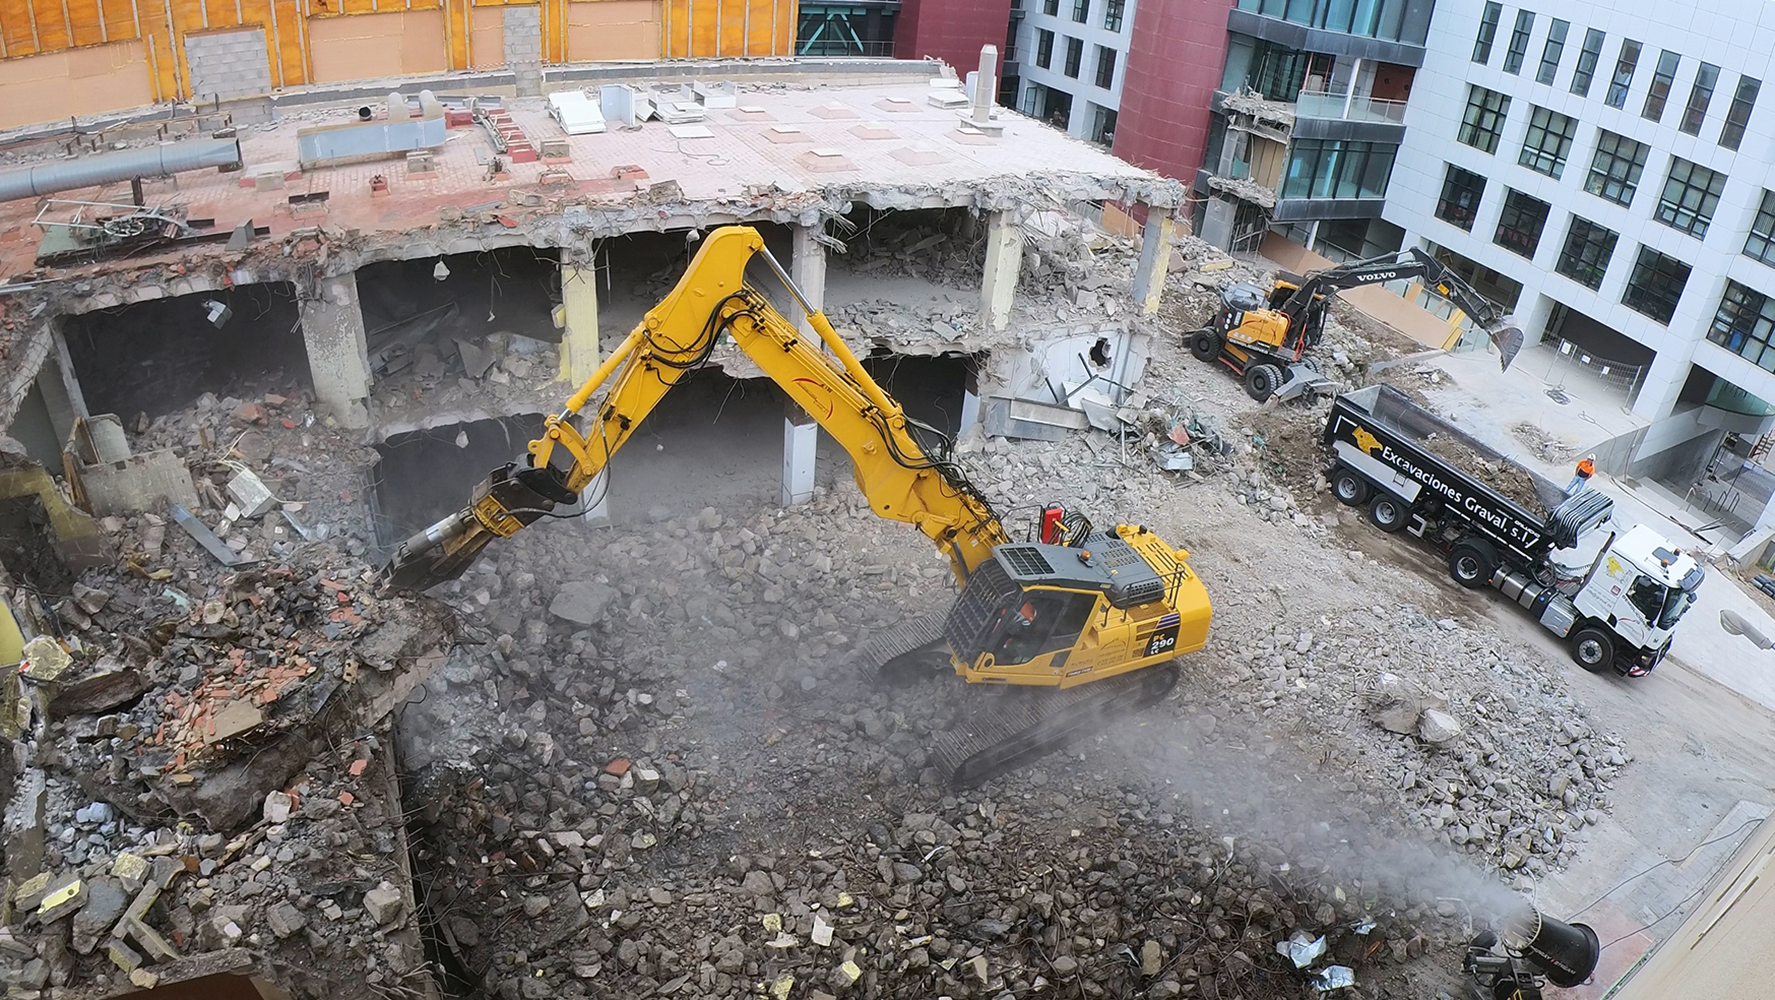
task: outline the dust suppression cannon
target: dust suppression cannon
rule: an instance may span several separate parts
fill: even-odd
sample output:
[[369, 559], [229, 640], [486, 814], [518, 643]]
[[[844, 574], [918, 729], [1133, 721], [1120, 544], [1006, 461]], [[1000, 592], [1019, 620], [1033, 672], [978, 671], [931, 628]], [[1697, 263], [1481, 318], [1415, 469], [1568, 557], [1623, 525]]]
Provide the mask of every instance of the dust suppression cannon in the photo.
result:
[[1586, 924], [1564, 922], [1529, 909], [1505, 922], [1502, 938], [1488, 930], [1471, 940], [1464, 964], [1472, 1000], [1541, 1000], [1545, 982], [1565, 989], [1587, 982], [1599, 961], [1600, 945], [1596, 933]]

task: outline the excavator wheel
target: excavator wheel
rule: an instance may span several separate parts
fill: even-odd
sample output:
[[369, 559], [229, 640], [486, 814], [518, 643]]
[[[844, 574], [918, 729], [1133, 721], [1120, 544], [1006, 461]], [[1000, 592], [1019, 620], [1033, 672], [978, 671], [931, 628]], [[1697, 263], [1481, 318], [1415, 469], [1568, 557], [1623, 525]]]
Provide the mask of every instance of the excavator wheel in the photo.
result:
[[1205, 363], [1212, 363], [1219, 359], [1222, 349], [1222, 339], [1208, 328], [1189, 334], [1188, 343], [1189, 350], [1196, 359]]
[[1370, 497], [1370, 488], [1366, 480], [1350, 469], [1341, 467], [1333, 473], [1331, 484], [1333, 493], [1339, 501], [1347, 506], [1358, 507], [1364, 504]]
[[1282, 369], [1277, 365], [1265, 363], [1251, 366], [1247, 370], [1245, 376], [1245, 388], [1250, 397], [1260, 403], [1267, 402], [1282, 384], [1284, 379]]

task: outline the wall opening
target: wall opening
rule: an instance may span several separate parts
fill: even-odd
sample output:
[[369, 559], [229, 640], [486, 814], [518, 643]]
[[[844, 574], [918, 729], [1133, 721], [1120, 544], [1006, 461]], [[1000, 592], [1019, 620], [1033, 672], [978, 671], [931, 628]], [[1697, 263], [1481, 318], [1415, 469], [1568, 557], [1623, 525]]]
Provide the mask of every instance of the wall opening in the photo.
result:
[[204, 393], [247, 398], [267, 392], [289, 393], [312, 388], [293, 286], [286, 283], [245, 285], [62, 317], [61, 325], [79, 383], [90, 413], [116, 413], [127, 425], [140, 413], [152, 418], [189, 407]]
[[602, 240], [596, 246], [599, 337], [608, 349], [614, 348], [677, 283], [700, 245], [700, 241], [690, 241], [688, 229], [664, 232], [637, 232]]
[[40, 594], [59, 596], [71, 593], [75, 577], [57, 547], [57, 536], [41, 499], [34, 494], [0, 499], [0, 565], [12, 576]]
[[861, 360], [864, 367], [904, 409], [907, 415], [953, 437], [959, 431], [964, 392], [967, 388], [970, 366], [980, 364], [980, 359], [966, 354], [947, 354], [935, 356], [900, 355], [879, 351]]
[[502, 418], [466, 421], [391, 436], [375, 448], [381, 457], [371, 471], [372, 521], [377, 542], [385, 550], [467, 505], [473, 487], [492, 470], [509, 462], [522, 461], [528, 442], [538, 436], [544, 423], [542, 414], [526, 414]]
[[466, 373], [456, 341], [477, 344], [497, 334], [514, 334], [539, 343], [558, 343], [561, 335], [553, 321], [553, 309], [560, 300], [560, 282], [556, 250], [518, 246], [480, 252], [370, 263], [357, 271], [357, 284], [372, 372], [378, 378], [408, 374], [438, 376]]

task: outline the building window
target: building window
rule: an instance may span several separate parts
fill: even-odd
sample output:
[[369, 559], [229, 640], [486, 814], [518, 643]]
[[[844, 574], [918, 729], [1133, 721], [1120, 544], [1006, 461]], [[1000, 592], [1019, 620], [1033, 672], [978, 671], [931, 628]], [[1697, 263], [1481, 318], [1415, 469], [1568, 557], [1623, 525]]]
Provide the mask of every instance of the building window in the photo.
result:
[[1508, 187], [1502, 210], [1493, 242], [1532, 261], [1549, 213], [1549, 204]]
[[1600, 288], [1619, 235], [1613, 231], [1574, 215], [1555, 268], [1557, 272], [1593, 290]]
[[1584, 189], [1590, 193], [1625, 206], [1631, 204], [1649, 152], [1649, 146], [1609, 131], [1599, 129], [1597, 147]]
[[1739, 149], [1751, 113], [1760, 89], [1760, 81], [1742, 75], [1722, 128], [1718, 145], [1733, 150]]
[[1091, 141], [1108, 146], [1113, 144], [1117, 115], [1117, 111], [1092, 103], [1093, 119]]
[[1081, 39], [1068, 37], [1067, 42], [1067, 50], [1063, 72], [1068, 77], [1076, 79], [1079, 75], [1082, 60], [1083, 48], [1083, 43]]
[[1535, 105], [1532, 109], [1530, 122], [1518, 163], [1556, 179], [1560, 177], [1572, 147], [1577, 123], [1575, 119]]
[[1044, 0], [1043, 9], [1044, 14], [1050, 16], [1058, 16], [1058, 10], [1059, 0]]
[[1472, 61], [1483, 64], [1489, 61], [1501, 15], [1502, 5], [1496, 2], [1487, 2], [1484, 8], [1472, 55]]
[[1103, 29], [1113, 32], [1118, 32], [1122, 30], [1126, 0], [1106, 0], [1103, 21]]
[[1668, 50], [1662, 50], [1650, 84], [1642, 110], [1642, 117], [1655, 122], [1660, 121], [1666, 106], [1680, 60], [1680, 55]]
[[1072, 15], [1072, 20], [1077, 23], [1085, 23], [1088, 17], [1090, 4], [1090, 0], [1074, 0], [1074, 5]]
[[1697, 70], [1682, 120], [1679, 126], [1681, 131], [1693, 135], [1699, 135], [1717, 82], [1719, 67], [1702, 61]]
[[1726, 178], [1724, 174], [1674, 156], [1655, 215], [1659, 221], [1699, 238], [1704, 238], [1723, 189]]
[[1450, 164], [1446, 168], [1445, 180], [1435, 213], [1437, 217], [1467, 231], [1471, 231], [1485, 189], [1486, 179], [1482, 176]]
[[1050, 68], [1055, 38], [1054, 32], [1043, 29], [1037, 29], [1037, 48], [1035, 60], [1036, 64], [1039, 68], [1046, 69]]
[[1397, 148], [1396, 144], [1343, 140], [1297, 139], [1292, 143], [1281, 195], [1285, 198], [1381, 198], [1385, 196]]
[[1553, 18], [1550, 25], [1548, 36], [1545, 42], [1541, 62], [1536, 75], [1536, 82], [1551, 85], [1556, 75], [1569, 29], [1569, 22]]
[[1616, 65], [1605, 95], [1605, 103], [1609, 106], [1618, 109], [1624, 107], [1626, 97], [1630, 89], [1641, 51], [1640, 43], [1630, 39], [1624, 39], [1621, 45]]
[[1600, 29], [1588, 29], [1575, 66], [1569, 92], [1581, 96], [1587, 96], [1593, 81], [1605, 35]]
[[1116, 68], [1117, 52], [1110, 48], [1102, 46], [1096, 46], [1096, 74], [1095, 83], [1099, 88], [1108, 89], [1112, 88]]
[[1534, 13], [1522, 8], [1517, 14], [1502, 69], [1508, 73], [1515, 74], [1519, 72], [1525, 57], [1535, 17]]
[[1307, 26], [1341, 33], [1394, 41], [1403, 41], [1418, 46], [1425, 44], [1433, 7], [1427, 0], [1235, 0], [1238, 9]]
[[1775, 192], [1765, 189], [1762, 193], [1760, 206], [1753, 223], [1743, 251], [1744, 254], [1765, 264], [1775, 266]]
[[1512, 99], [1504, 94], [1474, 85], [1470, 89], [1466, 112], [1458, 136], [1459, 141], [1488, 153], [1494, 153]]
[[1707, 336], [1709, 340], [1769, 371], [1775, 372], [1775, 323], [1775, 300], [1747, 286], [1728, 280], [1725, 292]]
[[1691, 270], [1689, 265], [1642, 245], [1622, 298], [1622, 303], [1662, 324], [1668, 324], [1676, 308]]

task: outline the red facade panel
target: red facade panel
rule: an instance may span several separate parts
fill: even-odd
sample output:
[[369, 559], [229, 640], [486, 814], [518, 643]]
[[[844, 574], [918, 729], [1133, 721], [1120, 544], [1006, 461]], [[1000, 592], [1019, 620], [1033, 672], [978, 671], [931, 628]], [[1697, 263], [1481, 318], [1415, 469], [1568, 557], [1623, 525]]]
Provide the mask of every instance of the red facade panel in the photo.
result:
[[1236, 0], [1144, 0], [1138, 3], [1116, 126], [1113, 153], [1126, 161], [1187, 182], [1193, 178], [1206, 153], [1213, 95], [1222, 78], [1227, 46], [1227, 17]]
[[[904, 0], [895, 25], [895, 54], [898, 59], [934, 57], [952, 65], [960, 78], [978, 68], [981, 48], [989, 44], [998, 47], [1001, 71], [1008, 26], [1011, 0]], [[1224, 14], [1221, 30], [1224, 36]]]

